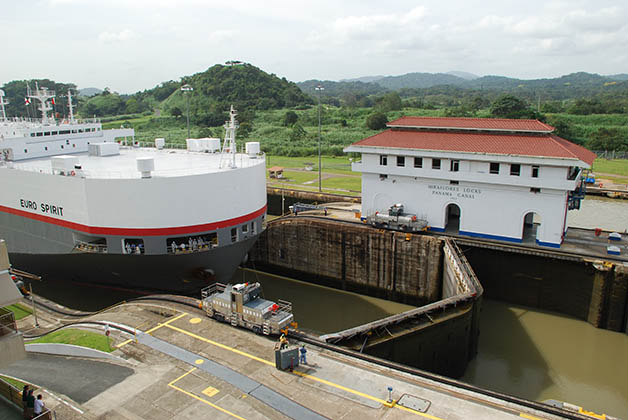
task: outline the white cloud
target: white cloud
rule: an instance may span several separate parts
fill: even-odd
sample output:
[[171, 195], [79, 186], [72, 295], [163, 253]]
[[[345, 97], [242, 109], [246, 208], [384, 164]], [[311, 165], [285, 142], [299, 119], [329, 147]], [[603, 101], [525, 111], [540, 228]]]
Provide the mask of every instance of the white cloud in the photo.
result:
[[124, 42], [135, 38], [136, 36], [134, 32], [129, 29], [125, 29], [118, 32], [107, 32], [109, 31], [101, 32], [98, 36], [98, 40], [103, 43]]

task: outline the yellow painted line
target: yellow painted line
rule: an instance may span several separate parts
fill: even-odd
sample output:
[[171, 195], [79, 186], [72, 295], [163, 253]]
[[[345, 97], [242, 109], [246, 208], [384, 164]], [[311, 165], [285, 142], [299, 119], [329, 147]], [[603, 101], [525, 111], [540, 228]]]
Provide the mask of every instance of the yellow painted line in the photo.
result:
[[195, 359], [195, 364], [198, 365], [203, 364], [204, 362], [204, 360], [202, 359], [197, 359], [196, 361]]
[[[174, 384], [189, 374], [196, 370], [196, 368], [192, 368], [191, 370], [183, 374], [174, 380], [169, 383], [168, 386], [191, 397], [208, 405], [230, 416], [240, 420], [247, 420], [242, 417], [238, 416], [238, 415], [220, 407], [198, 396], [175, 385]], [[210, 387], [202, 392], [208, 391]], [[216, 393], [218, 392], [216, 389]]]
[[210, 344], [249, 358], [271, 366], [275, 366], [275, 364], [269, 361], [250, 354], [226, 345], [213, 341], [190, 332], [174, 326], [170, 325], [164, 325], [164, 326], [192, 337]]
[[[375, 401], [391, 408], [394, 407], [433, 420], [443, 420], [443, 419], [423, 413], [392, 403], [388, 403], [387, 401], [335, 383], [300, 372], [294, 371], [295, 374], [341, 390]], [[190, 336], [197, 339], [224, 349], [244, 356], [268, 365], [274, 367], [275, 363], [258, 357], [226, 345], [221, 344], [174, 326], [164, 324], [166, 327]]]
[[125, 341], [115, 346], [115, 347], [119, 349], [120, 348], [128, 344], [133, 341], [133, 339], [129, 339]]
[[[154, 327], [146, 331], [146, 333], [150, 334], [152, 332], [164, 326], [167, 326], [169, 323], [174, 321], [188, 314], [186, 313], [182, 313], [176, 317], [171, 319], [164, 323], [161, 323]], [[118, 349], [128, 344], [134, 340], [135, 339], [129, 339], [115, 346]], [[142, 330], [138, 330], [136, 331], [140, 331]]]
[[524, 413], [519, 413], [520, 417], [525, 418], [529, 420], [543, 420], [543, 419]]
[[195, 317], [196, 318], [191, 318], [189, 321], [189, 323], [193, 324], [197, 324], [201, 322], [201, 318]]
[[338, 389], [345, 391], [382, 404], [390, 408], [397, 408], [420, 416], [434, 420], [443, 420], [443, 419], [424, 413], [419, 412], [399, 405], [394, 400], [391, 404], [386, 400], [369, 395], [364, 393], [314, 376], [302, 372], [296, 371], [292, 371], [297, 375], [329, 386]]
[[144, 332], [148, 334], [162, 327], [167, 326], [172, 322], [173, 322], [187, 315], [188, 314], [184, 312], [179, 315], [175, 317], [170, 319], [164, 323], [160, 323], [156, 326], [146, 331]]

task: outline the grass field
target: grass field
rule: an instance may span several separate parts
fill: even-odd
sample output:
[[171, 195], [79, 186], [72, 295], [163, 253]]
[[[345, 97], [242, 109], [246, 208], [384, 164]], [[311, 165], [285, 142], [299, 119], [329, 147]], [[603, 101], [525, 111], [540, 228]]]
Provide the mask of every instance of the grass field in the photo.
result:
[[592, 168], [594, 172], [606, 173], [611, 174], [628, 177], [628, 159], [617, 159], [613, 160], [601, 159], [596, 159], [593, 164]]
[[39, 343], [57, 343], [70, 344], [94, 349], [106, 352], [112, 352], [115, 348], [110, 347], [108, 339], [104, 334], [95, 333], [90, 331], [75, 329], [65, 329], [56, 331], [45, 336], [28, 342], [28, 344]]
[[22, 319], [31, 314], [32, 314], [32, 310], [29, 308], [25, 306], [18, 303], [19, 304], [16, 304], [10, 305], [4, 308], [5, 309], [10, 311], [14, 313], [15, 319], [18, 320]]
[[[0, 379], [10, 384], [14, 387], [21, 391], [23, 388], [27, 383], [11, 378], [1, 375], [0, 374]], [[38, 388], [32, 388], [32, 384], [28, 384], [31, 385], [31, 389], [35, 390]]]

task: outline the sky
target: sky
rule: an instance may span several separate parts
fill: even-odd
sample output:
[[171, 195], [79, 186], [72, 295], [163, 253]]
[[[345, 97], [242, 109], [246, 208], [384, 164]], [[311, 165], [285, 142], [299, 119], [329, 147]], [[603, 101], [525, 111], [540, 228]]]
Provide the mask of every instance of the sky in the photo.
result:
[[337, 80], [373, 75], [399, 75], [411, 72], [430, 72], [465, 71], [480, 75], [498, 75], [528, 79], [559, 76], [580, 71], [603, 74], [628, 73], [628, 3], [624, 0], [490, 0], [386, 1], [328, 0], [308, 1], [239, 0], [235, 1], [181, 0], [0, 0], [0, 86], [12, 80], [46, 78], [85, 87], [110, 88], [113, 92], [130, 93], [151, 88], [162, 82], [204, 71], [211, 66], [233, 60], [248, 62], [268, 72], [295, 82], [312, 79]]

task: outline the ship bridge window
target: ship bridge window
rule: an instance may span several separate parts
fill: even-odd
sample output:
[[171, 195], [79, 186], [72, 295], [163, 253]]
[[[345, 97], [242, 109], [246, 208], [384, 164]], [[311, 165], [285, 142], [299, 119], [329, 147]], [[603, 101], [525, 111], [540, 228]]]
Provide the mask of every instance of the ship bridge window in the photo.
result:
[[35, 133], [32, 133], [31, 131], [30, 135], [31, 137], [35, 137]]
[[186, 253], [204, 251], [218, 246], [218, 240], [217, 233], [213, 232], [206, 234], [167, 238], [166, 242], [168, 253], [176, 254], [181, 253]]
[[37, 132], [36, 135], [38, 137], [43, 136], [43, 132]]
[[62, 130], [64, 131], [60, 131], [59, 134], [63, 135], [70, 134], [70, 130]]
[[139, 238], [125, 238], [123, 241], [123, 252], [127, 254], [144, 254], [145, 250], [144, 247], [144, 243], [143, 239]]
[[82, 133], [85, 131], [82, 129], [78, 129], [78, 133]]
[[44, 132], [44, 136], [50, 136], [51, 133], [49, 132]]
[[51, 132], [51, 135], [57, 135], [58, 133], [58, 131], [55, 131]]

